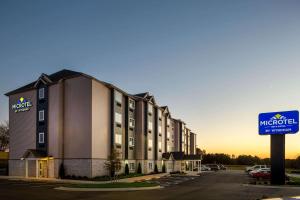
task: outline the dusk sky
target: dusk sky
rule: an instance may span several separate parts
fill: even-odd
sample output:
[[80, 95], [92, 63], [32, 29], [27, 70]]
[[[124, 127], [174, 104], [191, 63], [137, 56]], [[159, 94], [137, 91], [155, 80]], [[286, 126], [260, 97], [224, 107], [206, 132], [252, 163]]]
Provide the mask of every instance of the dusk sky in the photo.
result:
[[[130, 93], [151, 92], [160, 106], [168, 105], [173, 117], [183, 119], [193, 131], [197, 133], [198, 144], [200, 148], [212, 153], [247, 154], [269, 157], [270, 136], [258, 136], [258, 114], [262, 112], [292, 110], [300, 110], [300, 1], [199, 1], [178, 1], [172, 0], [166, 1], [118, 0], [56, 1], [52, 0], [38, 1], [27, 1], [0, 0], [0, 122], [8, 119], [8, 98], [3, 94], [35, 80], [43, 73], [50, 74], [65, 68], [82, 72], [111, 83]], [[300, 133], [286, 136], [286, 157], [293, 158], [300, 155]]]

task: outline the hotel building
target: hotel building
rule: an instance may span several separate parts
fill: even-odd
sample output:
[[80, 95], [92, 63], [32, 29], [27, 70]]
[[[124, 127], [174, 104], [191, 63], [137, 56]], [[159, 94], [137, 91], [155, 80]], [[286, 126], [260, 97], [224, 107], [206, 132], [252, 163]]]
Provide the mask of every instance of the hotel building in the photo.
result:
[[43, 74], [35, 81], [6, 94], [9, 98], [10, 145], [9, 164], [9, 172], [10, 176], [41, 177], [58, 178], [60, 165], [64, 166], [66, 175], [93, 177], [107, 175], [108, 171], [103, 167], [113, 149], [118, 150], [123, 167], [119, 173], [123, 173], [126, 163], [131, 173], [136, 172], [138, 165], [141, 165], [142, 173], [152, 173], [156, 165], [161, 172], [164, 164], [168, 171], [185, 170], [190, 169], [188, 162], [197, 162], [201, 159], [199, 155], [195, 155], [196, 151], [196, 134], [191, 132], [183, 121], [176, 119], [172, 119], [168, 106], [159, 106], [156, 102], [154, 97], [148, 93], [130, 94], [111, 84], [99, 80], [83, 73], [67, 70], [63, 70], [50, 75]]

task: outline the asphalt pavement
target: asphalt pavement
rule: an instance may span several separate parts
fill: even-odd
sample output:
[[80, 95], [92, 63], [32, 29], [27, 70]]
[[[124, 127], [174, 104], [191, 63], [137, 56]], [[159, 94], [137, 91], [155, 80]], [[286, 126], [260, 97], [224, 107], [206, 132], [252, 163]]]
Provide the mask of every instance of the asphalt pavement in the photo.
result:
[[75, 192], [54, 190], [55, 187], [64, 186], [68, 184], [40, 182], [32, 182], [12, 180], [0, 180], [0, 199], [3, 200], [73, 200], [100, 200], [98, 199], [113, 200], [127, 199], [136, 200], [170, 200], [179, 199], [190, 200], [194, 199], [213, 200], [253, 200], [265, 198], [287, 196], [295, 196], [300, 195], [300, 188], [279, 188], [257, 187], [247, 185], [249, 180], [248, 176], [242, 171], [221, 171], [217, 172], [204, 173], [198, 177], [184, 177], [186, 176], [164, 177], [155, 181], [164, 187], [163, 189], [147, 191], [114, 192]]

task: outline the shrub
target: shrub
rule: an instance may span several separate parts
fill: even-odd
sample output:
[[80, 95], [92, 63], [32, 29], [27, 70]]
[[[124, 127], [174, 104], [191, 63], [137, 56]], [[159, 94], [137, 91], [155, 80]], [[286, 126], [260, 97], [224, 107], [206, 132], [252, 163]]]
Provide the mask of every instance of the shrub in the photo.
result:
[[126, 162], [125, 169], [125, 175], [129, 175], [129, 167], [127, 163]]
[[63, 163], [60, 164], [59, 172], [59, 176], [61, 179], [65, 178], [65, 168]]
[[165, 164], [163, 164], [162, 169], [162, 173], [166, 173], [166, 169]]
[[140, 174], [142, 173], [141, 164], [139, 162], [138, 166], [137, 173]]
[[155, 164], [154, 173], [158, 174], [156, 173], [158, 173], [158, 169], [157, 164]]

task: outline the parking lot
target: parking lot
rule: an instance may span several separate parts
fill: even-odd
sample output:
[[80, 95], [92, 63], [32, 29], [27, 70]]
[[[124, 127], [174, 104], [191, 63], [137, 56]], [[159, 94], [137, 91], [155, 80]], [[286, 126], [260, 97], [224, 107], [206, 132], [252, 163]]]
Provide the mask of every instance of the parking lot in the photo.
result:
[[203, 173], [200, 177], [187, 177], [183, 176], [165, 177], [155, 180], [150, 180], [158, 183], [164, 187], [163, 189], [147, 191], [123, 192], [71, 192], [54, 190], [53, 188], [61, 186], [68, 186], [68, 184], [43, 182], [40, 181], [36, 182], [21, 181], [13, 180], [0, 180], [0, 199], [8, 200], [27, 199], [33, 200], [54, 199], [84, 199], [88, 200], [97, 199], [137, 199], [141, 200], [166, 199], [199, 199], [212, 200], [217, 199], [244, 200], [252, 200], [259, 199], [266, 197], [295, 196], [300, 194], [300, 189], [284, 188], [271, 188], [251, 186], [247, 186], [248, 180], [248, 176], [242, 171], [220, 171], [218, 172]]

